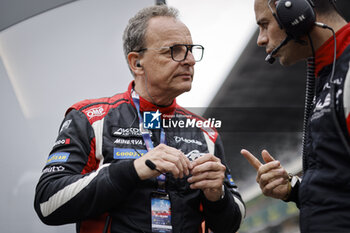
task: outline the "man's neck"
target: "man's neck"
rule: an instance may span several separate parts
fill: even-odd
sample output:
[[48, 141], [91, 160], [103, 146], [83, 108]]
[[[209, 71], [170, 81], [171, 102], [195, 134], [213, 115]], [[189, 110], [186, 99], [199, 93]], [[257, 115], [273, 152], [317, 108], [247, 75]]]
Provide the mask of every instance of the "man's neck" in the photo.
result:
[[135, 86], [134, 89], [142, 98], [155, 105], [160, 107], [164, 107], [168, 106], [172, 104], [175, 98], [169, 97], [167, 93], [163, 93], [163, 94], [159, 92], [155, 94], [154, 93], [152, 90], [148, 90], [145, 86], [139, 83], [135, 82]]
[[[315, 50], [316, 50], [322, 46], [329, 38], [333, 36], [333, 34], [330, 30], [318, 27], [315, 27], [315, 29], [311, 34], [312, 37], [317, 39], [314, 39], [315, 42], [314, 43]], [[335, 19], [333, 19], [325, 18], [321, 17], [317, 19], [317, 22], [323, 23], [330, 27], [334, 30], [335, 33], [340, 29], [346, 25], [347, 23], [344, 19], [339, 16]]]

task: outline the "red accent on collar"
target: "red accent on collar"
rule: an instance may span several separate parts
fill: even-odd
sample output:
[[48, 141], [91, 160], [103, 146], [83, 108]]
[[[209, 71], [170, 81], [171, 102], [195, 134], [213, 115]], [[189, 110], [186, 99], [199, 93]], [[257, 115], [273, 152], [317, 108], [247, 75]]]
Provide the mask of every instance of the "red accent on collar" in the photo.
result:
[[[316, 68], [315, 73], [317, 77], [319, 75], [318, 74], [323, 68], [324, 67], [332, 63], [333, 62], [334, 46], [333, 36], [331, 36], [316, 52], [316, 59], [315, 57]], [[337, 59], [341, 56], [343, 52], [350, 44], [350, 23], [349, 23], [336, 32], [337, 46]]]
[[348, 131], [350, 135], [350, 112], [346, 119]]
[[[176, 107], [178, 106], [175, 98], [171, 105], [164, 107], [159, 107], [149, 102], [145, 99], [140, 96], [140, 110], [141, 112], [148, 111], [157, 111], [159, 108], [159, 111], [164, 115], [168, 115], [166, 116], [173, 115], [174, 115]], [[131, 92], [134, 87], [135, 84], [133, 80], [129, 85], [128, 87], [127, 96], [128, 94], [128, 99], [130, 99], [133, 106], [135, 107], [134, 103], [131, 96]]]

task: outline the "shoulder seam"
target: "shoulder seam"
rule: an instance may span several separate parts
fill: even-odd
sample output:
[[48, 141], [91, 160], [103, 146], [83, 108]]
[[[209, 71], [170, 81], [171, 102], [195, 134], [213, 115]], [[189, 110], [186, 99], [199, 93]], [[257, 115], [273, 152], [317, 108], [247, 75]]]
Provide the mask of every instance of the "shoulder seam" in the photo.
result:
[[95, 105], [107, 104], [108, 105], [114, 105], [121, 101], [123, 101], [127, 102], [128, 100], [123, 98], [121, 99], [119, 99], [111, 103], [109, 102], [99, 102], [91, 103], [80, 108], [81, 109], [76, 109], [79, 111], [83, 111], [85, 109]]

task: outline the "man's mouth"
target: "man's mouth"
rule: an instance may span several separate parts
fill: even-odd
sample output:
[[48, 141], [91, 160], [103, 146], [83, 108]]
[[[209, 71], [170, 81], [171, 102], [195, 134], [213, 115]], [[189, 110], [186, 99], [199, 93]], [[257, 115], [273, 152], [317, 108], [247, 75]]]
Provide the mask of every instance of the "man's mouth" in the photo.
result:
[[193, 77], [193, 74], [191, 73], [182, 73], [175, 76], [178, 76], [191, 78]]

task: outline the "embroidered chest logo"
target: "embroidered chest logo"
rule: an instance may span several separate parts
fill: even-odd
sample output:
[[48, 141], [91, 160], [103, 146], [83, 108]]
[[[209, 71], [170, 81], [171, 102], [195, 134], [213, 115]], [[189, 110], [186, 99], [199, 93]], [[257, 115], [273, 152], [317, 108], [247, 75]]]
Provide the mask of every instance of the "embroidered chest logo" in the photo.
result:
[[191, 161], [193, 161], [205, 154], [206, 153], [201, 153], [197, 150], [193, 150], [187, 154], [186, 157]]
[[[334, 97], [331, 97], [330, 89], [332, 89], [328, 81], [324, 86], [322, 92], [326, 92], [323, 96], [321, 92], [321, 96], [317, 101], [314, 108], [312, 118], [311, 116], [311, 121], [313, 121], [322, 117], [327, 113], [331, 113], [331, 98], [334, 98]], [[338, 105], [339, 103], [339, 98], [342, 94], [342, 90], [338, 89], [336, 94], [335, 94], [335, 104]], [[342, 78], [337, 78], [339, 79], [334, 80], [334, 85], [337, 86], [341, 85], [342, 81]]]
[[94, 117], [101, 116], [105, 114], [105, 111], [103, 107], [101, 105], [100, 107], [89, 109], [86, 113], [86, 114], [89, 118], [90, 119]]

